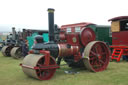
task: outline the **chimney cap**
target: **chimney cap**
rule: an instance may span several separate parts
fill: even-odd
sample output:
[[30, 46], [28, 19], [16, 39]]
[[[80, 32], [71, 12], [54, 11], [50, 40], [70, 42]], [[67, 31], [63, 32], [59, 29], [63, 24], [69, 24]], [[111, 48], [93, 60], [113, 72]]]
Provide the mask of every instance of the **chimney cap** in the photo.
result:
[[12, 27], [12, 29], [15, 29], [15, 27]]
[[48, 12], [52, 12], [52, 13], [56, 10], [52, 8], [48, 8]]

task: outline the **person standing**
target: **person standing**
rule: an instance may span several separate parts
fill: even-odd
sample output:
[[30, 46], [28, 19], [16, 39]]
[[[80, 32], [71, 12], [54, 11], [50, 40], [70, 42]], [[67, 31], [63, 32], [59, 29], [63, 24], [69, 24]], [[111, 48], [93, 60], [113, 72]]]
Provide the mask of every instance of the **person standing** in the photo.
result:
[[24, 57], [27, 55], [28, 55], [28, 50], [29, 52], [28, 47], [28, 41], [26, 40], [24, 41], [23, 42], [22, 49], [22, 53]]

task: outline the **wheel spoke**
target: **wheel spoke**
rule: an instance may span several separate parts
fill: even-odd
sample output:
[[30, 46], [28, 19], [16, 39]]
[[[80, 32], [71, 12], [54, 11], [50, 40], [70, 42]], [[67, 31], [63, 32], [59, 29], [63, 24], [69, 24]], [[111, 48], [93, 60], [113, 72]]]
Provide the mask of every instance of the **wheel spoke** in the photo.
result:
[[91, 53], [92, 55], [97, 57], [97, 54], [95, 52], [91, 51]]
[[96, 63], [92, 66], [97, 69], [97, 67], [98, 69], [100, 65], [99, 65], [97, 61], [93, 62]]
[[95, 47], [96, 54], [100, 53], [98, 51], [98, 49], [99, 48]]
[[93, 60], [97, 58], [98, 57], [91, 57], [90, 60]]
[[47, 74], [47, 70], [45, 70], [44, 73], [43, 77], [44, 75], [46, 78]]
[[37, 65], [40, 67], [44, 66], [43, 65], [38, 63]]
[[102, 52], [102, 48], [100, 44], [97, 44], [95, 48], [96, 49], [96, 53], [99, 54], [103, 53]]
[[101, 53], [102, 57], [103, 56], [107, 54], [104, 52]]
[[104, 62], [100, 59], [99, 58], [99, 62], [103, 64], [104, 65], [106, 63]]

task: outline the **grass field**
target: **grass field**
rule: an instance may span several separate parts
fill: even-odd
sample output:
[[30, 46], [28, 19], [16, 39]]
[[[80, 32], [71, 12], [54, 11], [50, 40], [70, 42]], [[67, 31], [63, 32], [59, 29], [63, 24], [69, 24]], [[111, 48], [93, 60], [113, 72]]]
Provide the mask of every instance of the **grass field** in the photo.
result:
[[66, 66], [64, 66], [59, 69], [57, 69], [57, 71], [54, 76], [51, 80], [42, 81], [34, 79], [23, 74], [21, 67], [18, 65], [23, 61], [21, 60], [16, 60], [10, 57], [3, 57], [0, 52], [0, 85], [128, 85], [128, 62], [122, 62], [118, 63], [114, 62], [110, 62], [108, 67], [106, 71], [96, 73], [90, 72], [86, 70], [82, 70], [78, 72], [81, 72], [77, 74], [65, 74], [64, 71], [66, 70], [70, 70], [70, 68]]

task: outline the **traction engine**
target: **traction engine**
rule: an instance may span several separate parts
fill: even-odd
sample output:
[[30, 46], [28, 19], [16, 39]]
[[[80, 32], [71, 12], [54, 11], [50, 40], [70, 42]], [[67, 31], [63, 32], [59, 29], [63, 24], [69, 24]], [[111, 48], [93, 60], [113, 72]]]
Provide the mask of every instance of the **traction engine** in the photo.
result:
[[[84, 23], [78, 24], [64, 25], [60, 27], [59, 29], [57, 25], [54, 25], [54, 9], [50, 9], [52, 8], [48, 9], [49, 21], [49, 42], [45, 43], [43, 42], [43, 38], [39, 36], [37, 37], [35, 37], [36, 44], [33, 45], [33, 48], [29, 53], [24, 59], [21, 65], [23, 72], [27, 75], [36, 78], [40, 80], [47, 80], [51, 78], [54, 74], [57, 68], [61, 67], [60, 66], [61, 59], [62, 59], [70, 66], [68, 67], [79, 68], [84, 67], [89, 70], [95, 72], [97, 72], [105, 70], [107, 68], [109, 61], [109, 50], [107, 46], [104, 42], [99, 41], [95, 41], [96, 36], [94, 32], [91, 28], [85, 27], [93, 23]], [[58, 59], [57, 61], [55, 60]]]
[[16, 32], [14, 26], [12, 29], [12, 34], [8, 35], [6, 41], [4, 43], [6, 44], [2, 47], [1, 51], [4, 57], [5, 56], [11, 56], [11, 51], [15, 45], [16, 43]]

